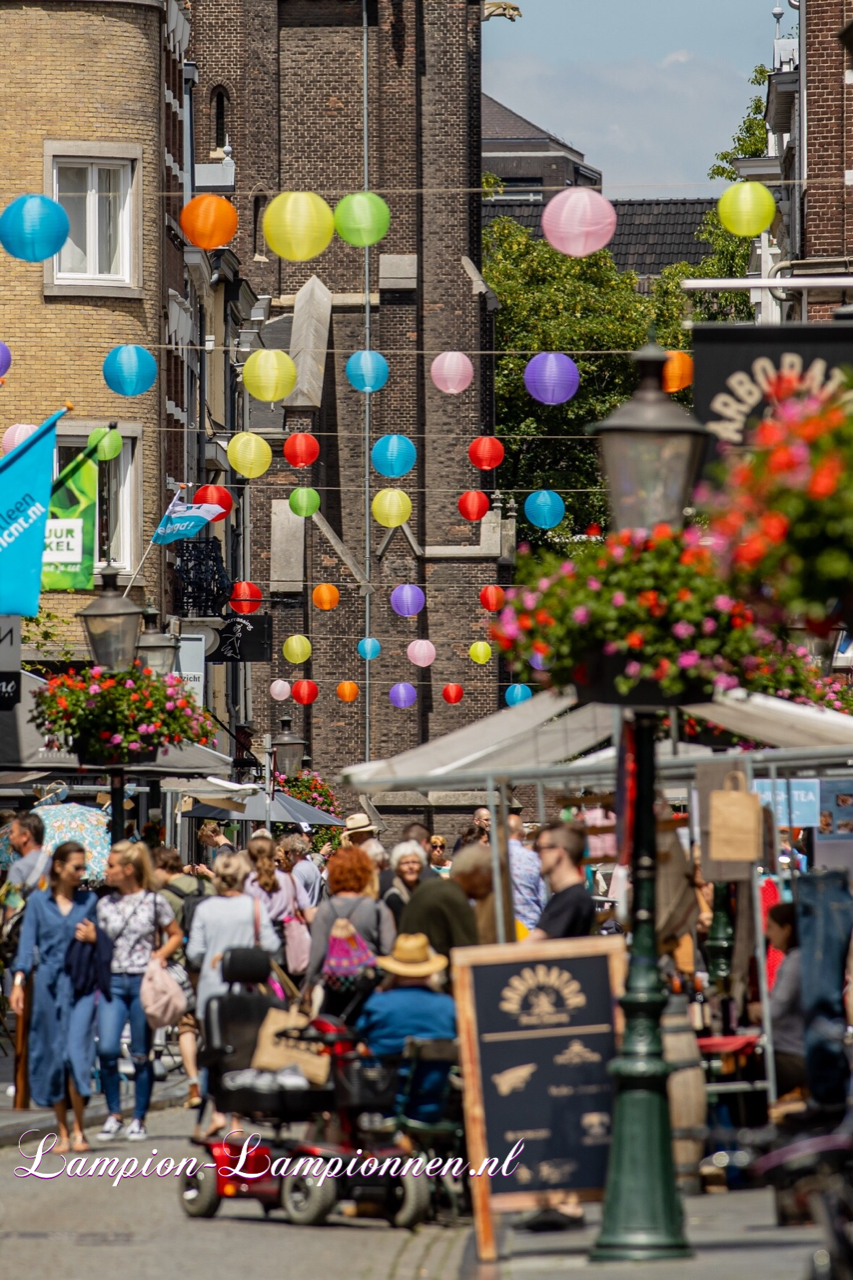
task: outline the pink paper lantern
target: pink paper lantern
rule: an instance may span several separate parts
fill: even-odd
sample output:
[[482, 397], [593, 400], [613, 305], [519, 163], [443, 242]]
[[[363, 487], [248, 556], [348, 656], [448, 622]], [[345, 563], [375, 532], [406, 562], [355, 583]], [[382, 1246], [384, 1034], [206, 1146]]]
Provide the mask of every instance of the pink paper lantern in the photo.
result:
[[34, 433], [38, 428], [36, 424], [30, 424], [16, 423], [7, 428], [2, 437], [2, 445], [4, 454], [7, 454]]
[[431, 362], [430, 373], [434, 385], [442, 392], [455, 395], [463, 393], [470, 385], [474, 376], [474, 369], [470, 360], [463, 352], [448, 351], [440, 354]]
[[593, 189], [576, 187], [563, 191], [550, 200], [542, 213], [542, 227], [545, 238], [553, 248], [568, 256], [579, 258], [588, 256], [605, 247], [612, 239], [616, 231], [617, 217], [613, 204]]
[[269, 691], [272, 698], [277, 701], [286, 701], [291, 695], [291, 686], [289, 682], [281, 679], [277, 679], [271, 682]]
[[434, 646], [429, 640], [421, 639], [416, 639], [407, 646], [407, 656], [414, 665], [423, 668], [429, 667], [436, 659], [436, 650]]

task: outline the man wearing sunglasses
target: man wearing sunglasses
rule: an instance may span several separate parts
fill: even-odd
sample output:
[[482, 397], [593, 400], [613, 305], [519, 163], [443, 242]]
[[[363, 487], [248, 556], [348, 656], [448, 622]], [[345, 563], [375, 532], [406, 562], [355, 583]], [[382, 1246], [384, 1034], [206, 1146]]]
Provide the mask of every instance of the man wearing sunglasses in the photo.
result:
[[531, 941], [588, 936], [594, 923], [595, 909], [593, 899], [587, 891], [582, 867], [586, 845], [586, 833], [582, 824], [549, 823], [540, 828], [534, 847], [539, 857], [542, 874], [549, 883], [552, 894], [542, 913], [537, 926], [529, 935]]

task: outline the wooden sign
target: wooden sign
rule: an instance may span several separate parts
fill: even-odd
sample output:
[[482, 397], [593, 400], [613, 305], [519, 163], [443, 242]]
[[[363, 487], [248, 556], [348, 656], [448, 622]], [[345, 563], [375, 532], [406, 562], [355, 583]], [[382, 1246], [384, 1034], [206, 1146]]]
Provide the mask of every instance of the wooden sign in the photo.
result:
[[465, 1122], [470, 1166], [476, 1172], [492, 1157], [501, 1163], [519, 1141], [525, 1144], [510, 1173], [493, 1177], [471, 1175], [478, 1256], [483, 1261], [497, 1260], [493, 1212], [512, 1212], [560, 1204], [572, 1192], [580, 1199], [599, 1199], [605, 1185], [612, 1126], [613, 1086], [606, 1066], [615, 1055], [622, 1017], [617, 1001], [622, 992], [626, 962], [625, 937], [614, 936], [454, 949], [451, 956], [464, 1081]]

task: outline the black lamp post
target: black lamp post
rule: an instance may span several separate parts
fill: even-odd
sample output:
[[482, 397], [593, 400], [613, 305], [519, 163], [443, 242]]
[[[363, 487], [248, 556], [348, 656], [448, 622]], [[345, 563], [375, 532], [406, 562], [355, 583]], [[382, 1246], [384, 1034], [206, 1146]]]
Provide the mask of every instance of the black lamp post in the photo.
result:
[[144, 629], [137, 642], [136, 655], [141, 661], [143, 666], [147, 666], [158, 676], [168, 675], [174, 671], [180, 646], [180, 641], [177, 636], [159, 631], [159, 612], [150, 605], [143, 610]]
[[[663, 1058], [660, 1020], [667, 998], [658, 966], [656, 931], [656, 896], [655, 739], [657, 713], [654, 707], [636, 704], [634, 714], [637, 793], [632, 855], [633, 902], [631, 958], [622, 1005], [625, 1015], [625, 1031], [620, 1054], [610, 1067], [616, 1086], [613, 1141], [609, 1163], [602, 1229], [589, 1258], [593, 1261], [672, 1259], [691, 1255], [683, 1230], [682, 1211], [676, 1188], [667, 1093], [668, 1067]], [[614, 522], [619, 531], [667, 523], [674, 529], [681, 529], [708, 437], [706, 427], [662, 391], [663, 369], [668, 355], [652, 341], [633, 356], [640, 369], [640, 384], [632, 399], [598, 427]]]
[[292, 722], [290, 716], [283, 716], [281, 720], [281, 730], [271, 738], [271, 744], [280, 772], [286, 777], [292, 777], [298, 772], [303, 760], [303, 753], [306, 746], [305, 741], [292, 731]]

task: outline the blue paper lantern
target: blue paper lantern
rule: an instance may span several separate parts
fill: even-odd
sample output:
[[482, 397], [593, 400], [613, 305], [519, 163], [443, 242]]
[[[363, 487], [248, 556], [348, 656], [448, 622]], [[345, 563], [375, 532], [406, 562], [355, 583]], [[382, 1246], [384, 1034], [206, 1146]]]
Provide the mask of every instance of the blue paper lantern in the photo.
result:
[[414, 467], [417, 457], [416, 446], [406, 435], [390, 434], [382, 437], [374, 444], [371, 453], [371, 458], [374, 469], [381, 475], [388, 478], [399, 478], [406, 475]]
[[368, 393], [379, 391], [386, 385], [389, 375], [389, 364], [381, 354], [372, 350], [362, 350], [354, 353], [348, 360], [346, 366], [346, 377], [355, 390]]
[[393, 589], [390, 596], [390, 603], [395, 613], [403, 617], [412, 617], [421, 612], [425, 605], [425, 595], [422, 589], [414, 584], [401, 584]]
[[151, 389], [156, 381], [157, 375], [157, 363], [153, 355], [145, 348], [135, 345], [121, 345], [110, 351], [103, 364], [103, 376], [109, 388], [116, 393], [128, 397], [140, 395]]
[[7, 206], [0, 217], [0, 243], [11, 256], [30, 262], [41, 262], [57, 254], [65, 243], [70, 229], [68, 217], [63, 207], [57, 202], [43, 195], [23, 195]]
[[539, 402], [549, 405], [557, 405], [571, 400], [578, 390], [580, 383], [579, 371], [574, 361], [562, 353], [547, 352], [535, 355], [527, 364], [524, 374], [525, 385], [531, 396]]
[[368, 637], [360, 640], [357, 647], [359, 656], [366, 661], [370, 661], [378, 657], [381, 652], [381, 644], [377, 639]]
[[525, 501], [524, 508], [525, 515], [529, 522], [539, 528], [547, 530], [556, 527], [563, 520], [565, 513], [565, 503], [558, 493], [550, 490], [539, 490], [530, 494]]
[[417, 698], [417, 692], [414, 686], [407, 682], [401, 682], [394, 685], [389, 692], [389, 698], [393, 705], [398, 708], [403, 709], [410, 707], [414, 704]]
[[509, 685], [505, 692], [505, 700], [508, 706], [515, 706], [523, 702], [532, 698], [532, 691], [526, 684], [516, 684]]

